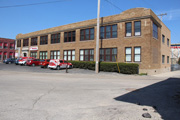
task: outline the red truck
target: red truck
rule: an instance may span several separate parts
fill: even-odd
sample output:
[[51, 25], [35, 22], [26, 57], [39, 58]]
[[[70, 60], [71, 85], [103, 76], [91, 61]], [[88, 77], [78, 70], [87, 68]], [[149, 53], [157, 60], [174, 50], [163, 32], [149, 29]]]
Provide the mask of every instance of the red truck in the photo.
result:
[[60, 70], [62, 68], [67, 68], [65, 67], [69, 68], [72, 68], [73, 67], [72, 63], [68, 63], [67, 61], [58, 59], [53, 59], [51, 60], [50, 61], [48, 67], [48, 68]]
[[40, 62], [40, 60], [38, 59], [31, 59], [26, 61], [28, 62], [26, 64], [29, 66], [38, 66]]
[[49, 64], [50, 59], [43, 59], [45, 60], [41, 60], [39, 64], [41, 68], [47, 68]]

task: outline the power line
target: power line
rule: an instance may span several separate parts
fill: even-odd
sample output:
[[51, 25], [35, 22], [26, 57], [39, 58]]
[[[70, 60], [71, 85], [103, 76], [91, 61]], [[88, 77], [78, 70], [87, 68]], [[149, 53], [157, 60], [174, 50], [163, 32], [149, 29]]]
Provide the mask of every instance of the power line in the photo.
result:
[[0, 6], [0, 8], [6, 8], [19, 7], [30, 6], [44, 4], [55, 3], [60, 2], [69, 1], [71, 0], [57, 0], [57, 1], [43, 2], [37, 3], [27, 4], [19, 5], [5, 6]]
[[123, 12], [123, 10], [111, 2], [107, 0], [104, 0], [116, 8]]

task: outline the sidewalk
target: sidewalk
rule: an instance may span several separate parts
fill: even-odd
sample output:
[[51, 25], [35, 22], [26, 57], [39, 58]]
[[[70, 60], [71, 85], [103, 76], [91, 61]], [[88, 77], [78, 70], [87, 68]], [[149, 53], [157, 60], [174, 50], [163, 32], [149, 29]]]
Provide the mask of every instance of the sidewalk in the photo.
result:
[[155, 75], [151, 75], [153, 76], [158, 77], [166, 77], [167, 78], [172, 77], [176, 77], [180, 78], [180, 70], [178, 71], [173, 71], [159, 74]]

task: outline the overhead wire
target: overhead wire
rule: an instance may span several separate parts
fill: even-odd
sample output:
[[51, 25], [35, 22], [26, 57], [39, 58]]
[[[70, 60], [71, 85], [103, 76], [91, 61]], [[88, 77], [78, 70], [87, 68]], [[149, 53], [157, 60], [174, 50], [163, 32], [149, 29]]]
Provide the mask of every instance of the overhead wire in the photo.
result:
[[123, 10], [117, 6], [113, 3], [108, 0], [104, 0], [113, 6], [118, 9], [122, 12], [125, 11]]

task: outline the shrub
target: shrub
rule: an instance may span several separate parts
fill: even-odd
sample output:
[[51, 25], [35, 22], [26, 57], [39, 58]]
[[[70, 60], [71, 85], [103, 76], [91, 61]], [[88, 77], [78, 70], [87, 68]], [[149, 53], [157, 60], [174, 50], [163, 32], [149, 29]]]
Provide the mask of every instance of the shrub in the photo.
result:
[[[132, 63], [118, 63], [119, 69], [120, 69], [120, 73], [127, 74], [138, 74], [139, 66], [138, 64]], [[79, 68], [84, 69], [95, 70], [95, 62], [93, 61], [89, 62], [91, 61], [68, 61], [72, 63], [74, 68]], [[100, 62], [99, 68], [100, 66], [100, 71], [111, 72], [119, 72], [117, 65], [117, 63], [105, 62]]]

